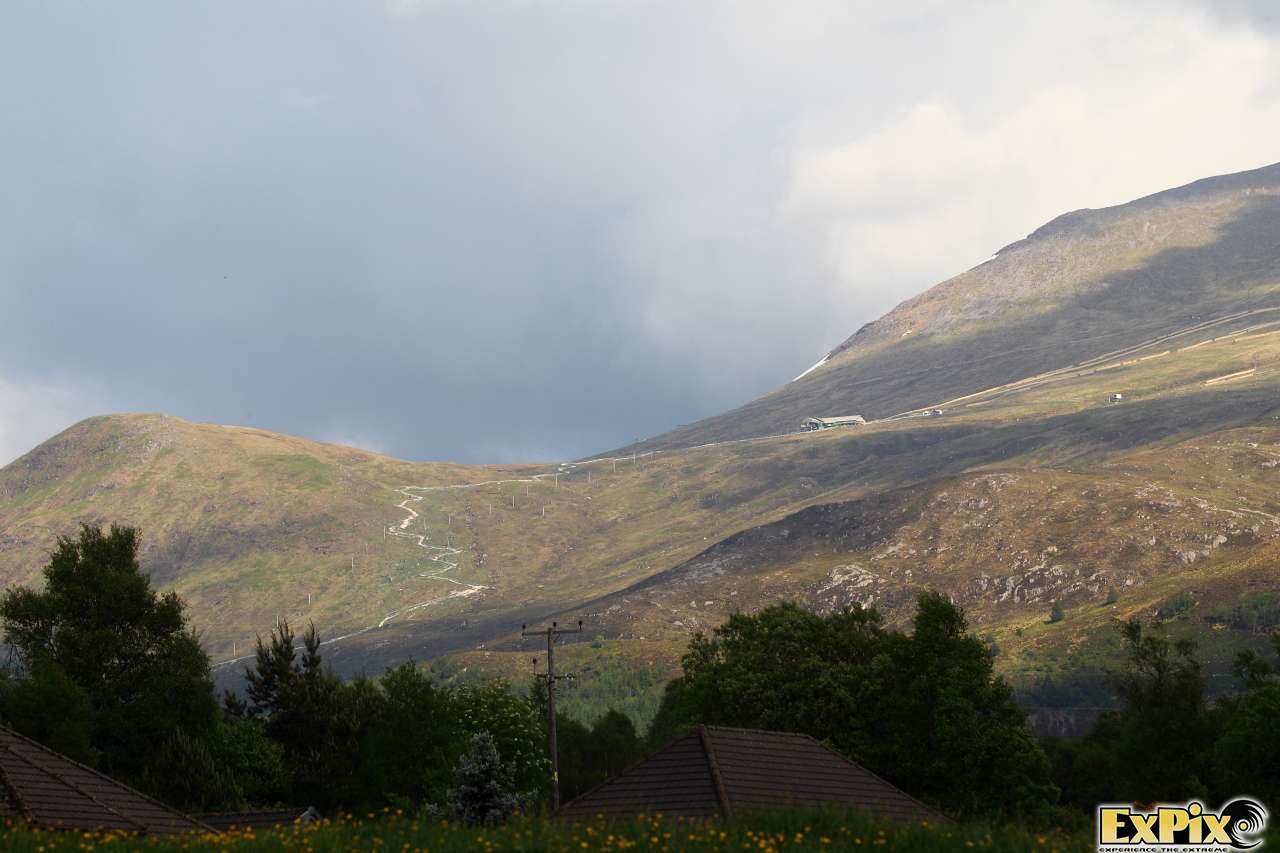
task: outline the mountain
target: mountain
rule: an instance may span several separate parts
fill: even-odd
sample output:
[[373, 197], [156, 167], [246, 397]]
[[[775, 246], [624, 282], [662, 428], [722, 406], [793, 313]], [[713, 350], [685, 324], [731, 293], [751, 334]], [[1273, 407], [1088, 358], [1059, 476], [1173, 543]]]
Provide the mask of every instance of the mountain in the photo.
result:
[[[1225, 688], [1227, 659], [1280, 623], [1280, 498], [1280, 166], [1200, 182], [1109, 209], [1068, 214], [857, 331], [810, 374], [744, 407], [599, 458], [560, 465], [476, 466], [410, 462], [249, 428], [196, 424], [161, 415], [115, 415], [83, 421], [0, 470], [0, 581], [31, 583], [56, 539], [82, 522], [135, 524], [143, 532], [143, 562], [157, 584], [181, 593], [224, 682], [235, 683], [245, 651], [280, 618], [315, 624], [329, 641], [326, 658], [343, 672], [374, 671], [412, 656], [457, 679], [496, 673], [524, 679], [534, 647], [519, 639], [519, 625], [547, 619], [586, 620], [585, 641], [565, 648], [564, 661], [584, 674], [566, 706], [587, 715], [612, 702], [644, 718], [692, 632], [787, 596], [823, 610], [857, 601], [876, 605], [892, 623], [909, 618], [916, 590], [934, 586], [956, 597], [999, 654], [997, 662], [1035, 704], [1098, 704], [1096, 670], [1115, 650], [1112, 619], [1158, 618], [1202, 642]], [[856, 413], [870, 418], [863, 426], [796, 434], [803, 417]], [[1062, 604], [1068, 617], [1049, 623], [1053, 603]]]
[[1252, 171], [1207, 179], [1111, 208], [1066, 213], [996, 253], [990, 260], [905, 302], [875, 322], [867, 324], [830, 352], [816, 370], [741, 408], [697, 422], [637, 445], [639, 449], [665, 448], [792, 431], [803, 417], [851, 414], [882, 418], [923, 407], [943, 406], [955, 398], [1176, 335], [1195, 335], [1201, 326], [1218, 334], [1280, 317], [1280, 163]]

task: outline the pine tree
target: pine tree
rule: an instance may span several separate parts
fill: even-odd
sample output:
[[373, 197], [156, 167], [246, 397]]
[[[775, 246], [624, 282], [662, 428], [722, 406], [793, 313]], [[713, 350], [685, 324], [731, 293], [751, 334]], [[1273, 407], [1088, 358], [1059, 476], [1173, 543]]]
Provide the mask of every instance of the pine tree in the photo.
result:
[[511, 815], [518, 809], [519, 803], [514, 790], [514, 768], [501, 760], [493, 736], [488, 732], [477, 732], [472, 738], [468, 752], [461, 758], [456, 771], [456, 786], [448, 792], [448, 805], [465, 823], [491, 825]]

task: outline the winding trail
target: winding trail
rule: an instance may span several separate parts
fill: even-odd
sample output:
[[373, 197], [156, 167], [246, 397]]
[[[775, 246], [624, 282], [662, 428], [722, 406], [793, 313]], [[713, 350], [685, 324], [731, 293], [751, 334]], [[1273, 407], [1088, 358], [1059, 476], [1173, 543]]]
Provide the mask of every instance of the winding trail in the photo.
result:
[[[512, 484], [533, 484], [573, 473], [576, 469], [602, 463], [632, 462], [659, 455], [678, 455], [701, 449], [774, 440], [803, 433], [791, 432], [724, 440], [693, 445], [559, 463], [553, 470], [529, 476], [447, 485], [407, 485], [393, 490], [405, 499], [394, 505], [406, 513], [402, 519], [386, 528], [386, 535], [412, 540], [415, 546], [430, 552], [430, 561], [438, 567], [418, 575], [421, 579], [451, 584], [454, 588], [445, 594], [404, 606], [383, 616], [377, 621], [357, 630], [322, 641], [322, 646], [354, 638], [386, 626], [396, 619], [450, 600], [477, 596], [492, 587], [459, 580], [448, 575], [458, 568], [461, 551], [446, 541], [445, 545], [432, 544], [430, 535], [411, 532], [408, 528], [422, 515], [410, 505], [423, 501], [427, 493], [457, 491]], [[1142, 350], [1220, 325], [1257, 315], [1280, 311], [1278, 306], [1239, 311], [1207, 320], [1067, 366], [967, 394], [937, 404], [884, 417], [871, 423], [889, 422], [918, 417], [933, 409], [981, 400], [985, 401], [1031, 389], [1062, 379], [1106, 371], [1145, 359], [1199, 347], [1212, 342], [1208, 340], [1146, 356], [1136, 357]], [[1222, 337], [1233, 338], [1280, 325], [1280, 320], [1247, 326]], [[1280, 525], [1280, 517], [1257, 510], [1238, 508], [1234, 510], [1220, 510], [1231, 514], [1244, 513], [1265, 518]], [[244, 655], [212, 664], [213, 670], [250, 659], [255, 655]], [[1212, 381], [1235, 378], [1234, 374]], [[825, 359], [809, 371], [825, 363]]]
[[450, 572], [458, 567], [457, 557], [462, 552], [448, 544], [444, 546], [429, 544], [430, 535], [409, 532], [407, 528], [421, 515], [408, 504], [422, 501], [426, 495], [415, 495], [410, 491], [411, 487], [405, 487], [395, 490], [406, 498], [395, 506], [408, 513], [400, 522], [387, 528], [387, 535], [414, 540], [415, 545], [431, 552], [431, 561], [440, 565], [437, 570], [421, 573], [417, 576], [427, 580], [445, 581], [458, 587], [447, 594], [402, 608], [385, 615], [374, 627], [383, 627], [397, 617], [452, 599], [474, 596], [491, 587], [468, 583], [446, 576]]

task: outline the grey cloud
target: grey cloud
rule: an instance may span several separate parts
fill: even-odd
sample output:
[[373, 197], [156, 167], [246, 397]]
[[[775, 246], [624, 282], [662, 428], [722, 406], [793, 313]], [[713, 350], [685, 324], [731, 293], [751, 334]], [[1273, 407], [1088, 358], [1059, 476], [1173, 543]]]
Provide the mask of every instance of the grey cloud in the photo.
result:
[[[464, 460], [585, 455], [731, 407], [790, 379], [872, 316], [953, 270], [955, 251], [897, 276], [871, 265], [861, 279], [832, 258], [830, 223], [786, 215], [797, 161], [895, 122], [904, 105], [941, 97], [993, 115], [1028, 86], [1052, 86], [1059, 68], [1015, 36], [1052, 27], [1011, 5], [1002, 9], [932, 2], [911, 16], [840, 2], [784, 11], [777, 4], [597, 3], [209, 3], [147, 5], [9, 4], [0, 13], [0, 228], [0, 380], [21, 388], [80, 388], [85, 402], [118, 410], [161, 410], [192, 419], [246, 423], [321, 438], [349, 437], [399, 456]], [[991, 243], [958, 252], [972, 263], [1039, 223], [1011, 215], [976, 236]], [[874, 199], [855, 198], [847, 206], [875, 220]], [[1006, 63], [1027, 55], [1027, 74], [1010, 80]], [[968, 51], [978, 34], [1008, 51]], [[80, 411], [60, 397], [57, 412]]]
[[1232, 23], [1244, 23], [1264, 29], [1271, 30], [1280, 29], [1280, 11], [1272, 0], [1194, 0], [1215, 14]]

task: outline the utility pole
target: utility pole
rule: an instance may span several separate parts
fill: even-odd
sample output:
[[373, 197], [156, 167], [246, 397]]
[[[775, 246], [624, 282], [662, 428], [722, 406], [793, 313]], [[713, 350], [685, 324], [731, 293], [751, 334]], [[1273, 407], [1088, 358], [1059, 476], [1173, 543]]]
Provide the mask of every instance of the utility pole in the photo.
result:
[[[558, 753], [556, 731], [555, 688], [557, 680], [572, 679], [573, 674], [556, 675], [554, 670], [553, 643], [556, 636], [567, 634], [579, 634], [583, 632], [583, 622], [579, 619], [576, 629], [562, 629], [553, 621], [550, 628], [532, 631], [528, 630], [527, 625], [522, 625], [522, 637], [545, 636], [547, 644], [547, 673], [536, 677], [545, 679], [547, 687], [548, 715], [548, 746], [552, 767], [552, 789], [551, 810], [553, 814], [558, 811], [560, 804], [560, 795], [558, 771]], [[536, 667], [536, 656], [533, 663]]]

